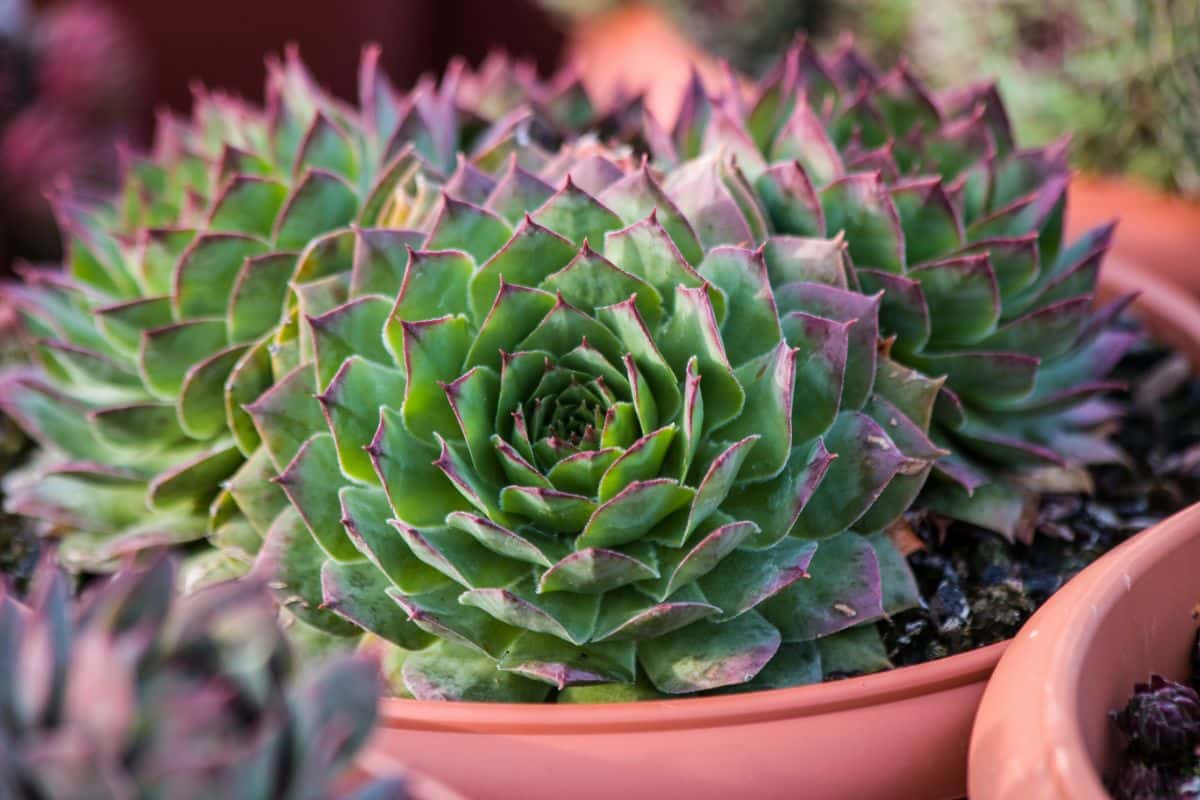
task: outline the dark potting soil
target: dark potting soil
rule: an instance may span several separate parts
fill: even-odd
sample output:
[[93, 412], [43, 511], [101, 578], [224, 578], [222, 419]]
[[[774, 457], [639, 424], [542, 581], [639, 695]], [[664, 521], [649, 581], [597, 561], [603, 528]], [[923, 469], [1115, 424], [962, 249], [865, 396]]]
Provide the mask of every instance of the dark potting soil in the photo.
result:
[[[6, 580], [19, 596], [25, 593], [39, 553], [38, 540], [30, 520], [3, 512], [4, 496], [0, 489], [0, 581]], [[0, 414], [0, 479], [14, 466], [20, 463], [28, 453], [29, 442], [10, 419]]]
[[1053, 494], [1042, 497], [1032, 544], [1011, 543], [996, 534], [966, 523], [952, 522], [915, 511], [906, 518], [924, 546], [909, 557], [927, 606], [901, 613], [881, 625], [891, 660], [897, 666], [912, 665], [1009, 639], [1050, 595], [1094, 560], [1132, 535], [1200, 499], [1200, 378], [1193, 378], [1185, 358], [1147, 343], [1134, 348], [1119, 365], [1115, 377], [1131, 388], [1108, 399], [1123, 406], [1125, 413], [1112, 437], [1128, 456], [1128, 465], [1103, 465], [1090, 469], [1095, 493]]

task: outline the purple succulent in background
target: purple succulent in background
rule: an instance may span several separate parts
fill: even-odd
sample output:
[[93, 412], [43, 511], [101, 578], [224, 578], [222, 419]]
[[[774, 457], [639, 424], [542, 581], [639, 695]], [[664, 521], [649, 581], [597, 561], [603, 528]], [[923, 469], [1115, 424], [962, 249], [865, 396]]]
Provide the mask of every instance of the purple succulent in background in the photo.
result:
[[135, 109], [141, 80], [141, 65], [131, 35], [112, 7], [96, 0], [81, 0], [52, 7], [37, 22], [33, 40], [36, 57], [36, 92], [42, 100], [93, 124], [121, 123]]
[[1192, 757], [1200, 739], [1200, 695], [1191, 687], [1171, 681], [1159, 675], [1153, 675], [1149, 683], [1137, 685], [1133, 696], [1125, 708], [1112, 714], [1113, 721], [1129, 741], [1129, 749], [1148, 760], [1160, 762], [1174, 762]]
[[[176, 572], [170, 560], [159, 559], [146, 568], [127, 568], [72, 602], [67, 577], [47, 557], [35, 577], [29, 609], [0, 588], [0, 794], [6, 797], [167, 797], [188, 800], [221, 797], [250, 797], [279, 800], [327, 800], [344, 768], [373, 727], [381, 683], [377, 665], [369, 659], [340, 656], [297, 675], [268, 590], [251, 580], [214, 586], [181, 600], [176, 597]], [[363, 797], [406, 797], [402, 777], [365, 788]]]

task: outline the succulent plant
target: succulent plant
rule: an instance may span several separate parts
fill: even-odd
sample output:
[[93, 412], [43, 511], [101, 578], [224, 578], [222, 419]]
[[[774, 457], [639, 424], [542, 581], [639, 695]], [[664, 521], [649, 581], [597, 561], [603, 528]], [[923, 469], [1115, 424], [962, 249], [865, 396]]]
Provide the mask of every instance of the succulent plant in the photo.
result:
[[[438, 218], [398, 273], [330, 311], [304, 319], [315, 356], [247, 407], [294, 510], [276, 517], [263, 560], [293, 554], [311, 531], [327, 558], [321, 570], [323, 608], [411, 650], [402, 670], [405, 687], [417, 697], [544, 698], [550, 686], [635, 681], [640, 669], [659, 692], [684, 693], [746, 683], [772, 664], [767, 681], [806, 682], [840, 664], [850, 671], [883, 667], [872, 623], [890, 606], [914, 603], [911, 575], [881, 530], [907, 508], [940, 451], [923, 435], [938, 385], [877, 355], [874, 300], [846, 290], [840, 242], [771, 237], [761, 249], [704, 245], [646, 167], [636, 168], [582, 146], [546, 164], [541, 174], [563, 173], [556, 188], [512, 163], [495, 181], [465, 161], [447, 184]], [[383, 249], [363, 230], [332, 235], [354, 239], [351, 283]], [[769, 288], [772, 268], [793, 277], [785, 313]], [[300, 596], [291, 607], [308, 620], [314, 601]], [[833, 636], [851, 628], [860, 652]], [[314, 582], [292, 565], [293, 586]]]
[[[700, 236], [760, 242], [765, 230], [804, 236], [844, 236], [853, 265], [852, 287], [881, 294], [880, 324], [894, 360], [932, 376], [947, 376], [935, 409], [934, 439], [954, 454], [939, 461], [923, 502], [948, 514], [1012, 536], [1031, 536], [1032, 488], [1045, 486], [1047, 468], [1119, 459], [1119, 453], [1089, 429], [1111, 413], [1096, 397], [1116, 386], [1105, 378], [1134, 337], [1105, 327], [1122, 303], [1092, 311], [1094, 287], [1113, 227], [1106, 224], [1069, 244], [1062, 239], [1068, 180], [1065, 143], [1034, 150], [1017, 149], [999, 94], [985, 84], [933, 96], [902, 66], [882, 74], [847, 42], [827, 60], [802, 40], [750, 95], [738, 83], [712, 97], [695, 78], [672, 130], [648, 123], [646, 137], [659, 165], [674, 170], [664, 189], [690, 218], [704, 220]], [[775, 295], [786, 299], [787, 288], [776, 283]]]
[[[270, 351], [266, 337], [295, 306], [284, 307], [290, 279], [304, 276], [323, 248], [345, 240], [313, 241], [342, 226], [416, 223], [437, 209], [422, 173], [445, 178], [461, 150], [482, 163], [502, 164], [519, 139], [524, 154], [541, 152], [533, 141], [553, 140], [558, 124], [604, 124], [579, 97], [577, 81], [547, 87], [533, 84], [528, 72], [496, 58], [472, 75], [456, 64], [438, 89], [427, 81], [400, 99], [376, 70], [377, 53], [364, 58], [361, 114], [320, 91], [293, 54], [270, 66], [267, 109], [257, 109], [220, 94], [198, 93], [192, 125], [164, 116], [153, 157], [130, 159], [122, 194], [113, 204], [64, 195], [58, 199], [59, 221], [70, 244], [66, 272], [29, 269], [4, 295], [21, 313], [31, 349], [43, 366], [38, 374], [13, 374], [0, 385], [0, 406], [45, 446], [46, 453], [30, 469], [9, 479], [10, 507], [43, 518], [53, 531], [69, 531], [60, 554], [70, 563], [95, 570], [131, 549], [204, 536], [208, 506], [221, 485], [257, 447], [256, 434], [239, 403], [270, 385], [269, 371], [287, 372], [288, 349]], [[247, 560], [258, 543], [244, 528], [227, 531], [225, 552]], [[221, 389], [231, 375], [239, 395], [227, 410]], [[314, 295], [298, 301], [306, 314], [324, 300]], [[504, 113], [490, 126], [479, 117], [496, 106]]]
[[[125, 570], [73, 603], [66, 576], [46, 559], [36, 577], [29, 609], [8, 593], [0, 595], [0, 794], [10, 797], [317, 798], [330, 798], [341, 770], [364, 741], [373, 724], [380, 681], [377, 665], [368, 659], [343, 656], [295, 676], [285, 638], [275, 624], [273, 603], [264, 586], [246, 580], [213, 587], [176, 601], [174, 566], [161, 558], [146, 568]], [[362, 789], [362, 797], [403, 797], [404, 781], [397, 777]]]
[[1173, 762], [1194, 757], [1195, 749], [1200, 742], [1200, 695], [1191, 687], [1171, 681], [1159, 675], [1152, 675], [1148, 684], [1138, 684], [1126, 708], [1112, 714], [1113, 721], [1128, 739], [1130, 750], [1151, 761]]
[[[673, 132], [638, 124], [636, 98], [601, 114], [569, 74], [544, 85], [502, 59], [396, 98], [367, 55], [358, 110], [320, 93], [293, 56], [272, 68], [266, 111], [202, 95], [193, 126], [164, 123], [157, 158], [132, 164], [122, 202], [100, 212], [62, 203], [73, 242], [67, 278], [34, 273], [14, 292], [44, 363], [40, 374], [10, 378], [0, 402], [49, 447], [36, 479], [15, 485], [18, 508], [57, 509], [86, 532], [63, 542], [69, 559], [94, 565], [163, 537], [200, 537], [207, 523], [213, 544], [187, 582], [256, 567], [299, 620], [336, 635], [374, 634], [400, 647], [399, 689], [420, 698], [573, 700], [784, 686], [887, 667], [874, 621], [920, 602], [909, 567], [883, 531], [915, 500], [939, 458], [954, 449], [926, 502], [1014, 535], [1028, 504], [1007, 466], [1112, 453], [1074, 430], [1107, 410], [1076, 403], [1110, 386], [1085, 380], [1119, 354], [1124, 341], [1085, 311], [1106, 230], [1069, 249], [1059, 245], [1065, 179], [1057, 154], [1015, 151], [995, 95], [980, 91], [934, 103], [903, 70], [882, 78], [849, 49], [829, 64], [799, 48], [750, 105], [736, 91], [711, 101], [696, 83]], [[948, 387], [919, 370], [950, 373]], [[618, 148], [580, 130], [629, 143]], [[948, 178], [906, 177], [926, 169]]]

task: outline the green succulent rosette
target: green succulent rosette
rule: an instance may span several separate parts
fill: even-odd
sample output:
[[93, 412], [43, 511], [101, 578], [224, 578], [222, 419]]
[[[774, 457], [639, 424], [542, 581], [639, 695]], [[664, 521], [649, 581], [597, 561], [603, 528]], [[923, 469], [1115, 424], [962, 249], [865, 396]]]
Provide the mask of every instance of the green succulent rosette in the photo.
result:
[[[25, 268], [22, 282], [5, 288], [6, 299], [20, 312], [27, 349], [40, 364], [36, 371], [11, 370], [0, 384], [0, 406], [42, 445], [43, 451], [31, 466], [6, 481], [9, 509], [39, 518], [49, 534], [62, 537], [61, 558], [79, 568], [104, 569], [128, 552], [156, 544], [189, 542], [207, 534], [210, 502], [256, 448], [254, 428], [236, 401], [227, 408], [223, 392], [229, 379], [251, 400], [271, 383], [264, 370], [284, 371], [287, 349], [270, 351], [267, 338], [290, 312], [290, 281], [304, 278], [315, 255], [308, 245], [323, 234], [355, 223], [370, 231], [382, 224], [415, 223], [435, 213], [438, 194], [429, 186], [444, 183], [462, 152], [482, 165], [503, 166], [512, 152], [535, 161], [575, 123], [607, 128], [637, 105], [621, 106], [606, 122], [586, 104], [577, 81], [562, 79], [553, 86], [538, 84], [529, 70], [495, 57], [474, 73], [454, 64], [438, 87], [428, 80], [400, 97], [377, 70], [378, 52], [369, 48], [363, 60], [360, 108], [354, 110], [320, 90], [291, 51], [284, 61], [270, 61], [264, 110], [221, 94], [198, 92], [191, 124], [164, 115], [151, 158], [129, 157], [122, 192], [112, 203], [62, 195], [56, 205], [69, 250], [65, 271]], [[216, 531], [226, 559], [218, 575], [253, 556], [259, 538], [243, 523]]]
[[[1127, 300], [1095, 311], [1095, 286], [1114, 226], [1101, 226], [1071, 243], [1064, 240], [1063, 219], [1069, 180], [1065, 143], [1028, 151], [1016, 147], [999, 94], [986, 84], [933, 96], [903, 66], [882, 74], [847, 43], [826, 60], [801, 40], [769, 77], [748, 93], [740, 84], [710, 96], [696, 78], [686, 94], [678, 120], [669, 132], [648, 119], [646, 136], [658, 163], [673, 171], [664, 189], [701, 228], [702, 241], [762, 241], [767, 231], [802, 236], [844, 236], [852, 263], [851, 286], [881, 297], [880, 324], [894, 360], [929, 375], [947, 377], [936, 405], [933, 439], [953, 453], [938, 463], [923, 502], [944, 513], [1014, 537], [1030, 537], [1037, 492], [1055, 487], [1087, 488], [1083, 464], [1120, 460], [1120, 452], [1092, 430], [1114, 413], [1100, 398], [1118, 386], [1106, 378], [1134, 338], [1107, 325]], [[772, 282], [782, 310], [788, 308], [789, 286]]]
[[[812, 682], [826, 674], [875, 670], [887, 664], [873, 621], [918, 602], [912, 575], [888, 538], [879, 533], [909, 506], [941, 452], [925, 435], [939, 385], [878, 354], [877, 300], [848, 290], [841, 242], [773, 236], [756, 251], [735, 244], [706, 247], [649, 170], [593, 144], [564, 149], [534, 174], [513, 163], [494, 177], [465, 160], [447, 182], [436, 221], [415, 243], [404, 232], [345, 229], [314, 244], [313, 281], [292, 281], [302, 314], [276, 333], [274, 348], [296, 347], [298, 363], [246, 409], [264, 446], [246, 471], [277, 478], [289, 502], [271, 519], [259, 565], [278, 583], [293, 614], [325, 628], [331, 614], [410, 651], [399, 671], [403, 690], [425, 699], [543, 699], [552, 689], [608, 682], [668, 694]], [[781, 312], [771, 288], [772, 271], [792, 277], [788, 312]], [[334, 294], [346, 298], [339, 306], [306, 305]]]

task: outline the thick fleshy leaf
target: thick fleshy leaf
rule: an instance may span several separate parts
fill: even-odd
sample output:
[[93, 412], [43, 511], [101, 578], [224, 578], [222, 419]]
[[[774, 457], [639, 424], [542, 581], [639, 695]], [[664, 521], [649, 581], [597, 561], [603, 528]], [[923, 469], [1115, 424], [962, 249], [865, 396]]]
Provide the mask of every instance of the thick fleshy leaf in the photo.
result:
[[465, 367], [486, 366], [500, 370], [504, 354], [515, 352], [521, 343], [556, 306], [555, 296], [539, 290], [501, 283], [495, 302], [485, 321], [476, 334], [466, 358]]
[[576, 548], [618, 546], [640, 539], [657, 524], [692, 500], [695, 491], [669, 478], [632, 482], [615, 496], [597, 508], [588, 520], [576, 542]]
[[190, 504], [198, 510], [206, 507], [216, 495], [223, 480], [231, 475], [242, 462], [242, 454], [231, 444], [216, 447], [182, 463], [167, 472], [161, 474], [152, 481], [148, 490], [148, 497], [152, 508], [160, 510], [184, 504]]
[[191, 438], [199, 440], [210, 439], [225, 431], [226, 421], [223, 388], [229, 375], [246, 350], [246, 346], [234, 346], [217, 352], [189, 369], [184, 379], [177, 402], [180, 426]]
[[250, 416], [261, 439], [277, 468], [281, 471], [290, 463], [304, 442], [314, 433], [325, 429], [320, 405], [315, 398], [316, 388], [312, 364], [304, 364], [291, 371], [254, 402], [244, 407]]
[[458, 250], [466, 252], [478, 263], [483, 263], [502, 247], [512, 234], [508, 224], [495, 215], [476, 206], [444, 195], [441, 210], [435, 225], [421, 247], [425, 250]]
[[606, 233], [617, 230], [623, 226], [622, 220], [612, 211], [590, 194], [576, 185], [569, 174], [563, 186], [531, 216], [535, 221], [567, 238], [578, 248], [586, 241], [602, 242]]
[[344, 529], [356, 548], [399, 590], [409, 594], [421, 594], [445, 588], [451, 584], [450, 580], [439, 571], [417, 558], [396, 529], [389, 525], [387, 521], [391, 513], [386, 494], [378, 489], [353, 486], [347, 486], [338, 491]]
[[159, 399], [173, 401], [179, 393], [188, 370], [194, 365], [226, 346], [226, 323], [220, 319], [197, 319], [147, 331], [143, 334], [139, 356], [139, 367], [146, 387]]
[[809, 577], [797, 582], [765, 603], [759, 611], [778, 629], [786, 642], [805, 642], [881, 618], [884, 614], [881, 571], [874, 549], [867, 539], [852, 533], [843, 533], [820, 543], [808, 567]]
[[321, 583], [324, 607], [359, 627], [405, 649], [420, 650], [434, 642], [435, 638], [396, 613], [395, 603], [385, 594], [388, 583], [386, 576], [368, 562], [342, 563], [327, 560], [321, 569]]
[[427, 701], [491, 701], [536, 703], [545, 699], [551, 688], [542, 682], [523, 678], [515, 674], [497, 669], [496, 662], [484, 655], [459, 645], [442, 642], [407, 657], [402, 672], [405, 687], [415, 699]]
[[292, 253], [270, 253], [265, 255], [246, 259], [242, 265], [230, 294], [226, 318], [229, 342], [239, 343], [252, 341], [270, 332], [280, 321], [288, 291], [288, 284], [296, 268], [297, 256]]
[[883, 642], [875, 626], [865, 625], [850, 628], [833, 635], [817, 640], [824, 679], [829, 680], [874, 673], [891, 668]]
[[792, 538], [785, 538], [772, 548], [765, 550], [738, 550], [722, 560], [699, 580], [699, 586], [708, 600], [721, 608], [723, 612], [722, 620], [728, 620], [743, 615], [806, 577], [810, 563], [818, 549], [815, 543]]
[[881, 426], [869, 417], [857, 412], [842, 412], [824, 440], [835, 457], [818, 488], [801, 513], [792, 532], [798, 536], [821, 539], [834, 535], [849, 528], [866, 512], [896, 475], [909, 468], [913, 462], [899, 450]]
[[276, 247], [282, 250], [300, 250], [320, 234], [345, 226], [353, 220], [358, 209], [358, 199], [354, 191], [343, 179], [332, 173], [321, 169], [313, 169], [308, 172], [293, 191], [277, 220], [273, 234]]
[[718, 624], [703, 620], [665, 635], [642, 642], [637, 650], [639, 663], [658, 690], [670, 694], [681, 694], [743, 683], [754, 678], [773, 657], [779, 649], [781, 642], [779, 632], [757, 613], [749, 612], [733, 620]]
[[473, 319], [482, 320], [493, 307], [502, 283], [539, 289], [544, 279], [570, 262], [575, 253], [575, 248], [570, 241], [558, 233], [533, 221], [527, 215], [518, 226], [511, 238], [470, 277], [469, 290], [469, 306]]
[[351, 298], [372, 294], [391, 296], [397, 294], [402, 284], [410, 256], [410, 249], [418, 247], [424, 236], [412, 231], [370, 228], [357, 230], [354, 250], [350, 289]]
[[321, 433], [311, 437], [299, 449], [291, 463], [280, 474], [277, 481], [299, 513], [320, 546], [331, 558], [341, 561], [352, 561], [360, 557], [357, 549], [347, 535], [342, 525], [338, 495], [343, 481], [329, 478], [338, 475], [337, 454], [332, 435]]

